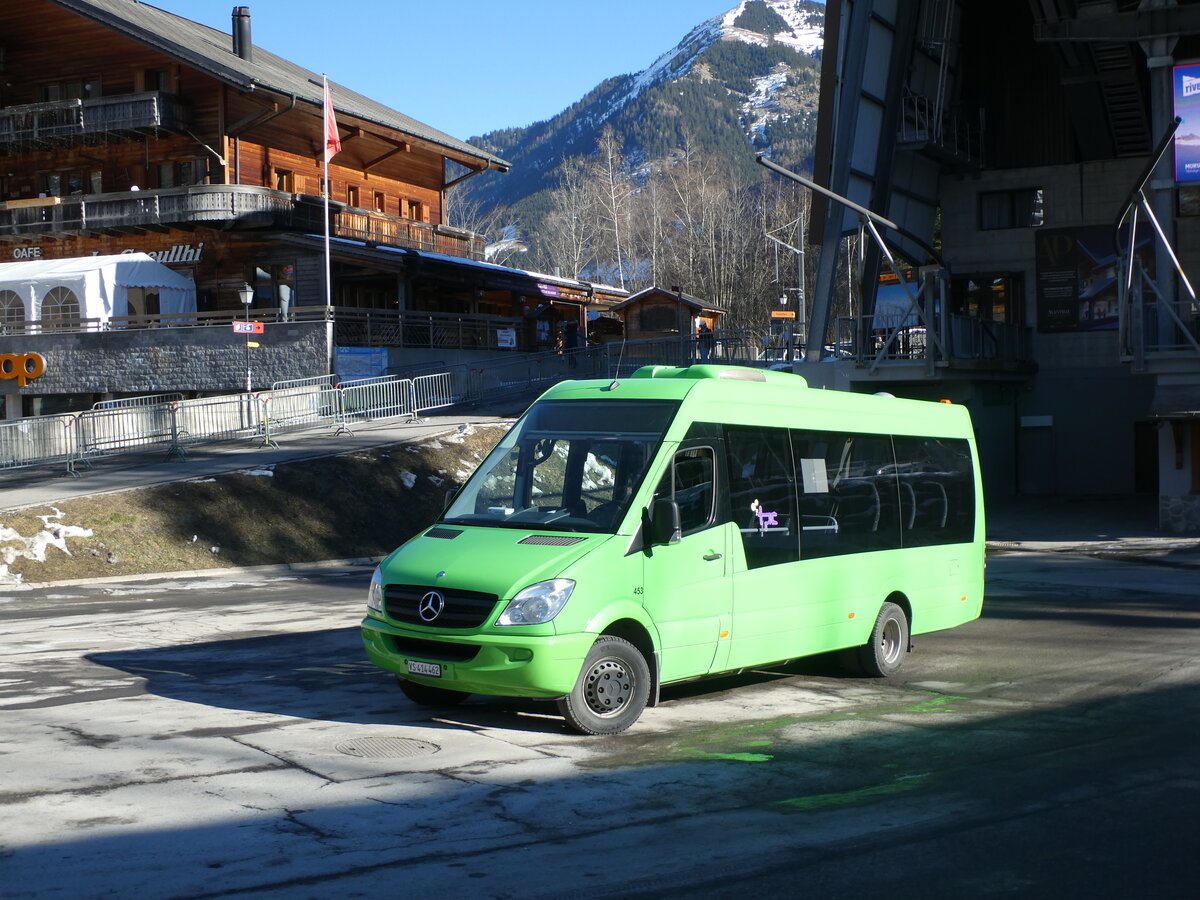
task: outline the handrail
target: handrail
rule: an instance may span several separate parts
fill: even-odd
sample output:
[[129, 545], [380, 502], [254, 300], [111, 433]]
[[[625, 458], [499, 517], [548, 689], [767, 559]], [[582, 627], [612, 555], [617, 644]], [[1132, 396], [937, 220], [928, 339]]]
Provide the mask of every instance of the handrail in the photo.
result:
[[[350, 421], [382, 421], [391, 418], [413, 418], [423, 412], [450, 406], [465, 399], [461, 381], [448, 371], [409, 379], [392, 376], [331, 386], [319, 376], [309, 383], [277, 386], [267, 391], [182, 400], [176, 395], [157, 403], [141, 402], [58, 415], [31, 417], [0, 423], [0, 470], [27, 468], [51, 463], [64, 464], [71, 475], [78, 475], [78, 465], [90, 466], [93, 459], [154, 450], [165, 451], [167, 459], [187, 460], [186, 447], [232, 440], [250, 440], [260, 447], [276, 446], [272, 436], [284, 431], [301, 431], [324, 427], [336, 428], [338, 434], [350, 433]], [[129, 398], [143, 402], [152, 398]]]
[[75, 98], [0, 108], [0, 143], [41, 142], [60, 142], [85, 134], [165, 128], [171, 130], [180, 130], [187, 127], [187, 106], [177, 95], [156, 91], [151, 91], [84, 99]]
[[0, 329], [0, 334], [26, 334], [113, 331], [130, 329], [228, 326], [235, 322], [249, 320], [267, 324], [330, 321], [347, 324], [364, 325], [368, 323], [391, 324], [434, 324], [440, 327], [471, 328], [501, 328], [519, 326], [521, 319], [484, 315], [468, 315], [428, 311], [412, 311], [380, 310], [345, 307], [326, 307], [322, 305], [291, 305], [287, 307], [253, 307], [249, 311], [229, 309], [224, 310], [153, 314], [64, 320], [29, 320], [5, 323]]
[[[151, 227], [209, 222], [245, 221], [310, 233], [323, 232], [325, 211], [320, 198], [253, 185], [211, 184], [47, 198], [45, 203], [29, 203], [30, 198], [0, 203], [0, 234], [36, 235], [120, 227]], [[484, 258], [484, 237], [474, 233], [371, 210], [348, 207], [341, 203], [329, 207], [330, 234], [334, 236], [393, 246], [443, 253], [478, 261]]]

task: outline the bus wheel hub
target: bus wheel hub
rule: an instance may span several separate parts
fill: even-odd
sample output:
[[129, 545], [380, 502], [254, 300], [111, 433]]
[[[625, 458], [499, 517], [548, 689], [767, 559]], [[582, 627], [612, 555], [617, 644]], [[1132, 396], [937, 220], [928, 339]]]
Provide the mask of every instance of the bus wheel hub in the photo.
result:
[[628, 672], [617, 660], [605, 659], [596, 664], [588, 675], [585, 688], [585, 698], [592, 711], [600, 715], [612, 715], [623, 709], [632, 693], [631, 679]]

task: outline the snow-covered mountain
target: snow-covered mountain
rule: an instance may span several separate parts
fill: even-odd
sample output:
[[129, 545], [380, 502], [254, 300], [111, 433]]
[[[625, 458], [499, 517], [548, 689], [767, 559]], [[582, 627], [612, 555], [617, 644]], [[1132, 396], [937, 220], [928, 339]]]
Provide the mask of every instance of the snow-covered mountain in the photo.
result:
[[470, 140], [514, 162], [513, 171], [505, 176], [484, 176], [470, 181], [475, 196], [486, 205], [538, 205], [536, 196], [556, 183], [558, 166], [567, 157], [594, 153], [599, 134], [608, 125], [622, 140], [626, 155], [635, 161], [660, 158], [687, 141], [727, 160], [733, 170], [751, 178], [756, 176], [755, 153], [764, 151], [784, 165], [810, 168], [816, 117], [820, 55], [823, 42], [824, 4], [810, 0], [743, 0], [726, 12], [696, 26], [673, 48], [640, 72], [608, 79], [554, 118], [523, 128], [504, 129]]
[[[719, 41], [735, 41], [765, 48], [773, 43], [785, 45], [814, 57], [818, 56], [823, 45], [824, 4], [791, 0], [744, 0], [732, 9], [699, 25], [684, 38], [676, 48], [664, 54], [649, 67], [635, 76], [627, 94], [617, 104], [623, 104], [658, 83], [686, 76], [708, 47]], [[755, 15], [755, 6], [765, 8], [776, 15], [779, 21], [773, 21], [769, 13]], [[759, 31], [738, 22], [753, 24], [759, 20], [763, 21], [767, 30]], [[764, 75], [761, 80], [774, 79], [769, 75]]]

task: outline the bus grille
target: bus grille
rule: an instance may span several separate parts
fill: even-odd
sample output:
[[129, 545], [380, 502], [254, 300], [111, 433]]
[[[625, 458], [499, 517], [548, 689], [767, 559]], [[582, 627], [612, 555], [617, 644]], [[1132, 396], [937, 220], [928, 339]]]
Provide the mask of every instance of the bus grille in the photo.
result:
[[[403, 585], [391, 584], [384, 587], [384, 606], [386, 615], [393, 620], [403, 623], [441, 628], [452, 628], [467, 629], [479, 627], [486, 621], [498, 602], [498, 595], [480, 592], [448, 589], [424, 585]], [[445, 602], [442, 611], [433, 619], [423, 618], [420, 613], [422, 598], [432, 592], [440, 594]]]

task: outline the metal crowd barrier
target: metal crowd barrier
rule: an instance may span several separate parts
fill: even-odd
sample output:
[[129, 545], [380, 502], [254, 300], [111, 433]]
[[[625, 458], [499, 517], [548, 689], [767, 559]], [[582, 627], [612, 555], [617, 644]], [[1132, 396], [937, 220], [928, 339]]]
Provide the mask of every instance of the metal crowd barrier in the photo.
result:
[[160, 404], [152, 406], [132, 406], [121, 408], [90, 410], [77, 415], [75, 424], [76, 460], [86, 462], [91, 458], [135, 450], [143, 450], [157, 446], [171, 447], [175, 433], [174, 418], [170, 404]]
[[239, 394], [223, 397], [202, 398], [180, 401], [171, 405], [174, 419], [174, 439], [168, 455], [186, 456], [185, 447], [190, 444], [213, 443], [229, 440], [254, 438], [262, 433], [261, 404], [254, 394]]
[[76, 446], [74, 430], [76, 419], [75, 415], [54, 415], [28, 418], [0, 424], [0, 470], [15, 469], [48, 464], [65, 463], [69, 472], [73, 472], [76, 455]]
[[334, 426], [340, 433], [350, 433], [349, 423], [413, 417], [431, 410], [448, 406], [465, 399], [464, 380], [447, 371], [408, 378], [385, 376], [335, 384], [331, 375], [281, 382], [264, 392], [184, 400], [178, 394], [105, 401], [82, 413], [26, 418], [0, 424], [0, 470], [64, 463], [69, 473], [76, 474], [76, 465], [89, 465], [92, 458], [158, 449], [165, 450], [167, 457], [186, 458], [188, 446], [232, 440], [252, 440], [274, 447], [273, 434]]
[[263, 406], [261, 412], [265, 435], [287, 431], [298, 431], [327, 424], [336, 419], [337, 397], [334, 389], [319, 382], [310, 384], [276, 389], [256, 395]]
[[415, 377], [411, 381], [411, 390], [413, 401], [413, 408], [415, 413], [453, 405], [460, 398], [455, 394], [453, 377], [448, 373], [439, 373]]
[[152, 406], [182, 400], [184, 396], [180, 393], [159, 394], [116, 399], [104, 401], [99, 401], [92, 406], [93, 410], [121, 409], [122, 408]]

